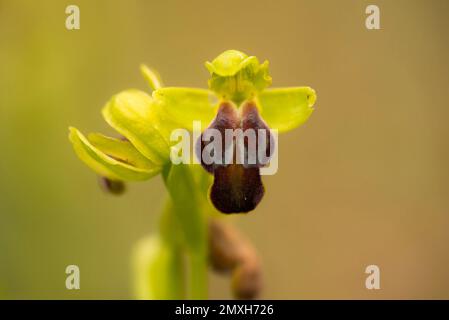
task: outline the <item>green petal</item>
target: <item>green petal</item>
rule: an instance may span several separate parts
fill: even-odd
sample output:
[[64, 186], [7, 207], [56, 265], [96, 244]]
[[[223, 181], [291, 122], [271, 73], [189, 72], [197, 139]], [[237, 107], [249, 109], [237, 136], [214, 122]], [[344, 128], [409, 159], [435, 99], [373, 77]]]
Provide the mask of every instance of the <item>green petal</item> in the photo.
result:
[[184, 128], [188, 130], [193, 130], [193, 121], [201, 121], [202, 129], [206, 128], [213, 119], [217, 110], [218, 100], [214, 93], [208, 90], [191, 88], [165, 87], [157, 90], [153, 92], [153, 98], [160, 108], [160, 116], [163, 120], [164, 126], [168, 129], [172, 130], [178, 128]]
[[235, 50], [227, 50], [214, 59], [212, 62], [206, 62], [206, 67], [211, 74], [216, 74], [225, 77], [234, 75], [256, 58], [254, 57], [248, 57], [245, 53]]
[[152, 97], [145, 92], [133, 89], [121, 92], [113, 97], [102, 110], [105, 121], [121, 134], [127, 138], [142, 154], [156, 164], [162, 165], [169, 160], [169, 147], [167, 138], [164, 133], [163, 123], [160, 118], [160, 113], [159, 109], [153, 101]]
[[98, 133], [92, 133], [88, 135], [89, 142], [95, 147], [99, 149], [104, 153], [115, 159], [120, 159], [121, 162], [124, 162], [138, 168], [141, 168], [151, 170], [156, 166], [152, 162], [141, 154], [130, 142], [114, 138], [108, 137]]
[[141, 64], [140, 69], [142, 75], [147, 82], [149, 86], [152, 90], [156, 90], [164, 86], [161, 79], [158, 73], [154, 70], [153, 70], [146, 66], [147, 65]]
[[183, 299], [183, 257], [180, 248], [175, 246], [163, 240], [157, 234], [138, 241], [133, 253], [133, 268], [135, 293], [138, 299]]
[[[152, 164], [148, 160], [144, 163], [144, 156], [138, 155], [138, 151], [129, 142], [103, 137], [99, 135], [93, 135], [93, 141], [91, 142], [80, 132], [76, 128], [70, 127], [69, 138], [73, 145], [74, 150], [80, 159], [100, 176], [106, 177], [112, 180], [133, 181], [139, 181], [148, 179], [160, 172], [161, 168]], [[105, 150], [100, 150], [103, 146]]]
[[294, 87], [292, 88], [278, 88], [266, 90], [261, 92], [258, 97], [262, 118], [266, 121], [270, 128], [279, 130], [279, 132], [283, 132], [291, 130], [303, 124], [309, 117], [313, 111], [313, 106], [316, 100], [316, 93], [311, 87]]

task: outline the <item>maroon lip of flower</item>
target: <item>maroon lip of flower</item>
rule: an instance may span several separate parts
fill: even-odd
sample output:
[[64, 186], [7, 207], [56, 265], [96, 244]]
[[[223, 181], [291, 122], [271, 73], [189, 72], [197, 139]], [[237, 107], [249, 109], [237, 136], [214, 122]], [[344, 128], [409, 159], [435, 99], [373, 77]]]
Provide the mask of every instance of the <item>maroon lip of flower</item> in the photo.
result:
[[[264, 194], [264, 188], [260, 174], [260, 167], [267, 164], [274, 151], [274, 139], [269, 128], [260, 116], [256, 104], [251, 101], [247, 101], [238, 110], [231, 102], [222, 102], [215, 118], [211, 124], [202, 134], [199, 138], [196, 145], [196, 152], [204, 169], [214, 175], [214, 181], [210, 191], [210, 198], [214, 206], [223, 213], [244, 213], [253, 210], [261, 200]], [[219, 143], [222, 147], [221, 157], [215, 154], [216, 150], [210, 144], [215, 142], [217, 131], [221, 139]], [[204, 152], [214, 158], [212, 162], [204, 160]], [[241, 137], [237, 136], [240, 130]]]

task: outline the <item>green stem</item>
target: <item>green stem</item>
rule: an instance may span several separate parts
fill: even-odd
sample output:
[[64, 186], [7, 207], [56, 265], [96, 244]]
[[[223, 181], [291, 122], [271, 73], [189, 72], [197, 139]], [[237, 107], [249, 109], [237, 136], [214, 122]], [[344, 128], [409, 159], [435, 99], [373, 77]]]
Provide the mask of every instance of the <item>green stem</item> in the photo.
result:
[[188, 270], [188, 279], [187, 283], [189, 287], [187, 290], [189, 299], [207, 299], [207, 250], [208, 246], [207, 229], [207, 217], [204, 208], [203, 198], [201, 194], [202, 189], [195, 180], [194, 174], [191, 166], [183, 165], [176, 165], [165, 168], [163, 177], [173, 205], [172, 211], [180, 228], [171, 228], [171, 234], [180, 229], [187, 254]]
[[190, 291], [189, 298], [198, 300], [199, 299], [207, 299], [207, 256], [202, 252], [195, 252], [190, 254], [189, 260], [189, 273]]
[[174, 271], [171, 274], [172, 281], [168, 283], [171, 287], [166, 289], [169, 291], [171, 297], [176, 297], [173, 299], [182, 299], [185, 295], [185, 282], [184, 280], [185, 276], [183, 272], [184, 263], [183, 259], [183, 253], [182, 240], [180, 236], [180, 226], [173, 211], [173, 202], [168, 198], [163, 209], [159, 224], [159, 229], [161, 240], [169, 247], [174, 259], [172, 260], [175, 265], [171, 266], [170, 270]]

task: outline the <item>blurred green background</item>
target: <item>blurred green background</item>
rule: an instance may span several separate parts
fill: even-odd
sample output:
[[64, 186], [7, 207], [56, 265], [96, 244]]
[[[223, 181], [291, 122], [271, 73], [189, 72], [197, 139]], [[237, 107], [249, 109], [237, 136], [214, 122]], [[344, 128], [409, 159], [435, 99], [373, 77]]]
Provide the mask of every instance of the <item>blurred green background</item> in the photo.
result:
[[[113, 132], [101, 118], [100, 109], [113, 94], [130, 87], [146, 89], [137, 67], [144, 62], [160, 71], [167, 85], [206, 87], [208, 74], [202, 63], [227, 49], [237, 49], [270, 61], [274, 86], [309, 85], [318, 91], [317, 109], [305, 126], [280, 137], [279, 171], [276, 175], [264, 178], [268, 194], [254, 213], [230, 218], [254, 243], [262, 258], [265, 280], [264, 298], [449, 298], [449, 128], [448, 123], [449, 45], [447, 40], [449, 1], [431, 1], [234, 1], [9, 1], [1, 0], [0, 10], [0, 298], [64, 298], [132, 298], [129, 257], [133, 244], [153, 230], [165, 193], [160, 178], [130, 185], [124, 197], [114, 197], [103, 193], [98, 187], [95, 175], [77, 159], [67, 138], [69, 124], [76, 126], [84, 132]], [[230, 298], [228, 278], [210, 274], [211, 298]], [[75, 264], [81, 268], [81, 291], [65, 290], [65, 266]], [[381, 31], [365, 29], [365, 7], [374, 2], [381, 10]], [[79, 5], [81, 13], [81, 30], [69, 31], [65, 28], [65, 7], [71, 4]], [[365, 266], [375, 264], [381, 268], [381, 290], [365, 290]]]

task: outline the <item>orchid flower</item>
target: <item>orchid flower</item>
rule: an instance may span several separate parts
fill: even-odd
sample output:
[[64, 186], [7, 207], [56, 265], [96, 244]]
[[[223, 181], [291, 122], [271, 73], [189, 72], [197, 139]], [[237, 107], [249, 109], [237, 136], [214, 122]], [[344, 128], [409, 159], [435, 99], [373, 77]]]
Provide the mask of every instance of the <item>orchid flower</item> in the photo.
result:
[[[70, 139], [79, 158], [98, 174], [113, 181], [140, 181], [149, 179], [160, 173], [165, 166], [170, 165], [170, 147], [174, 144], [170, 139], [170, 133], [177, 128], [192, 129], [193, 121], [201, 121], [203, 127], [223, 129], [228, 128], [269, 128], [284, 132], [294, 129], [304, 123], [311, 115], [316, 97], [314, 90], [309, 87], [299, 87], [266, 89], [271, 83], [271, 78], [268, 74], [268, 61], [260, 64], [257, 58], [235, 50], [229, 50], [224, 52], [211, 62], [206, 62], [206, 66], [210, 73], [209, 90], [192, 88], [162, 87], [161, 82], [154, 72], [143, 66], [143, 73], [154, 91], [150, 94], [136, 89], [126, 90], [114, 96], [103, 109], [102, 114], [107, 123], [127, 140], [112, 138], [96, 133], [85, 136], [75, 128], [70, 128]], [[259, 202], [264, 190], [257, 168], [245, 168], [234, 165], [221, 165], [213, 167], [205, 165], [205, 169], [215, 175], [210, 195], [212, 202], [219, 210], [227, 213], [252, 211]]]
[[[272, 81], [268, 71], [268, 60], [262, 63], [256, 58], [235, 50], [227, 50], [210, 62], [205, 63], [211, 76], [208, 83], [209, 89], [177, 87], [164, 87], [157, 73], [143, 65], [141, 71], [151, 90], [147, 92], [135, 89], [125, 90], [112, 97], [103, 108], [102, 114], [106, 122], [118, 132], [118, 137], [110, 137], [97, 133], [92, 133], [86, 136], [74, 127], [69, 127], [69, 138], [78, 157], [98, 175], [106, 180], [105, 186], [122, 186], [122, 182], [147, 180], [161, 173], [169, 195], [169, 201], [164, 212], [173, 212], [178, 230], [182, 235], [183, 242], [171, 235], [173, 226], [171, 218], [163, 218], [161, 225], [162, 238], [145, 242], [155, 255], [147, 255], [149, 264], [153, 256], [165, 256], [157, 261], [165, 265], [172, 265], [168, 269], [178, 273], [179, 269], [172, 266], [181, 260], [175, 256], [181, 246], [186, 246], [189, 252], [193, 253], [193, 261], [200, 261], [194, 268], [192, 278], [195, 283], [202, 276], [197, 274], [204, 271], [204, 260], [207, 254], [207, 224], [203, 213], [217, 210], [224, 213], [237, 213], [248, 212], [256, 208], [265, 193], [259, 169], [267, 163], [250, 164], [246, 162], [238, 164], [227, 164], [221, 163], [207, 164], [201, 161], [202, 167], [198, 165], [173, 164], [170, 160], [171, 149], [177, 142], [170, 139], [173, 130], [181, 128], [192, 131], [195, 120], [204, 130], [213, 129], [223, 132], [227, 129], [264, 129], [272, 149], [273, 143], [271, 131], [276, 130], [280, 133], [292, 130], [305, 123], [312, 113], [316, 97], [315, 91], [309, 87], [292, 87], [268, 89]], [[198, 285], [191, 297], [204, 297], [205, 287], [204, 280]], [[201, 136], [197, 143], [197, 156], [207, 145]], [[171, 295], [162, 293], [145, 296], [164, 298]], [[173, 277], [168, 276], [165, 280], [169, 287], [173, 287]], [[164, 277], [159, 274], [159, 281], [164, 282]]]

